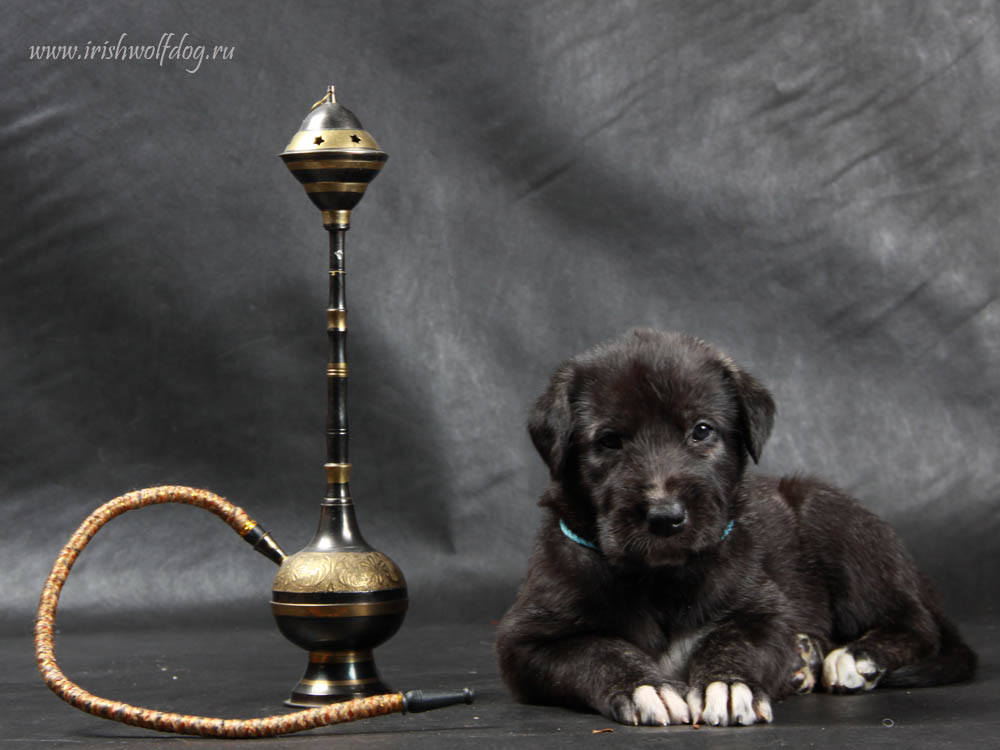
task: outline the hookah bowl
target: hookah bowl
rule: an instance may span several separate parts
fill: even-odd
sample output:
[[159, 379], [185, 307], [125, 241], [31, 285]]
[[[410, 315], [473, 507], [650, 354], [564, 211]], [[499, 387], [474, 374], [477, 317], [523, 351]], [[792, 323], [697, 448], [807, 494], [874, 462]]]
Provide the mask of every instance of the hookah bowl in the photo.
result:
[[272, 587], [272, 609], [279, 629], [289, 640], [309, 652], [307, 669], [285, 704], [307, 707], [390, 692], [376, 669], [372, 651], [400, 628], [409, 602], [403, 573], [390, 558], [368, 545], [361, 535], [349, 489], [351, 466], [348, 456], [347, 387], [348, 370], [346, 356], [347, 324], [344, 253], [346, 232], [350, 224], [350, 214], [388, 158], [350, 110], [337, 103], [333, 85], [313, 107], [281, 156], [291, 173], [302, 183], [309, 198], [321, 210], [324, 229], [328, 230], [330, 243], [330, 299], [326, 317], [329, 343], [326, 494], [322, 502], [318, 530], [306, 547], [282, 561]]

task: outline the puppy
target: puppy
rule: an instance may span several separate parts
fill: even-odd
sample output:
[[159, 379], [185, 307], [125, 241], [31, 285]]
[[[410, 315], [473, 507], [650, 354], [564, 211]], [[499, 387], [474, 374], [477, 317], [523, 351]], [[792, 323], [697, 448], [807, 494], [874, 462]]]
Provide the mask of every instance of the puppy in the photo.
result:
[[501, 675], [517, 700], [593, 710], [625, 724], [661, 725], [692, 722], [726, 726], [772, 721], [772, 701], [821, 685], [830, 692], [851, 693], [881, 685], [922, 686], [965, 680], [974, 674], [977, 659], [942, 612], [935, 593], [890, 528], [839, 490], [810, 479], [757, 477], [746, 473], [749, 460], [757, 461], [771, 430], [776, 407], [767, 389], [707, 343], [684, 335], [637, 330], [562, 365], [536, 404], [528, 426], [532, 440], [550, 470], [551, 481], [539, 503], [548, 510], [517, 599], [500, 623], [496, 648]]

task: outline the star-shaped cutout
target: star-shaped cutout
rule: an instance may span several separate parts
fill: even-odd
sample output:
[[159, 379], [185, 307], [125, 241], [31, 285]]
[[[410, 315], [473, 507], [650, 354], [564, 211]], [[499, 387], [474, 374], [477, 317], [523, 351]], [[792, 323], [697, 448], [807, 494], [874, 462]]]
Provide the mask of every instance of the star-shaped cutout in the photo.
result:
[[321, 145], [324, 141], [325, 139], [321, 136], [317, 136], [314, 140], [314, 144], [317, 145]]
[[351, 134], [351, 139], [353, 143], [360, 143], [361, 141], [360, 137], [355, 134]]

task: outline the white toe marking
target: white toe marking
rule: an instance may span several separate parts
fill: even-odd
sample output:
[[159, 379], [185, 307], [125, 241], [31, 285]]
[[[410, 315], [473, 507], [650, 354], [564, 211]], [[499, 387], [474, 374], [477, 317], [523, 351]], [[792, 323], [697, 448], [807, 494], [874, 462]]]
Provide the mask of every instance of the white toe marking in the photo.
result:
[[875, 688], [881, 678], [883, 670], [880, 670], [874, 662], [867, 658], [863, 658], [856, 661], [856, 668], [863, 681], [865, 690], [869, 691]]
[[669, 722], [672, 724], [691, 723], [691, 718], [689, 707], [683, 697], [668, 685], [662, 685], [659, 690], [659, 696], [666, 708], [669, 716]]
[[838, 678], [841, 684], [850, 689], [856, 689], [862, 687], [864, 683], [864, 679], [858, 672], [854, 657], [850, 653], [845, 651], [838, 659], [837, 664], [837, 672]]
[[871, 660], [866, 658], [863, 658], [856, 661], [856, 668], [858, 672], [865, 679], [866, 685], [869, 681], [864, 675], [871, 675], [877, 672], [877, 668]]
[[703, 717], [705, 722], [714, 726], [727, 726], [729, 717], [728, 705], [729, 701], [729, 686], [723, 682], [713, 682], [708, 685], [705, 692], [705, 700]]
[[739, 725], [748, 726], [755, 723], [755, 715], [752, 707], [753, 699], [752, 693], [748, 686], [741, 682], [733, 682], [730, 689], [731, 705], [731, 717], [734, 724]]
[[838, 648], [828, 653], [824, 660], [823, 671], [823, 680], [824, 684], [827, 688], [836, 687], [847, 687], [843, 680], [845, 675], [848, 661], [853, 668], [853, 659], [845, 648]]
[[[830, 652], [824, 660], [823, 669], [823, 685], [828, 688], [841, 687], [851, 690], [862, 688], [869, 690], [873, 689], [877, 682], [877, 667], [868, 659], [864, 658], [856, 662], [852, 654], [848, 652], [846, 648], [839, 648]], [[868, 679], [872, 674], [876, 674], [876, 680]]]
[[691, 689], [686, 696], [686, 702], [690, 710], [690, 719], [692, 724], [697, 724], [701, 722], [703, 713], [703, 698], [702, 691], [697, 689]]
[[773, 713], [770, 701], [768, 697], [762, 697], [755, 705], [755, 712], [757, 717], [762, 721], [769, 723], [773, 723]]
[[836, 662], [839, 655], [844, 649], [835, 649], [827, 654], [823, 662], [822, 675], [822, 681], [824, 686], [828, 689], [834, 686], [836, 679]]
[[644, 725], [655, 725], [666, 726], [669, 722], [667, 710], [656, 689], [649, 685], [641, 685], [634, 690], [632, 697], [638, 716], [638, 723]]

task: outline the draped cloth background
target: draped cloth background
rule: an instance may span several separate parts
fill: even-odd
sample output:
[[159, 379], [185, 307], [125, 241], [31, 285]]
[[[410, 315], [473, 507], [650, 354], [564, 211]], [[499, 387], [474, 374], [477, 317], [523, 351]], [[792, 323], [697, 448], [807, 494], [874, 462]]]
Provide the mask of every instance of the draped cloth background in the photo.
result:
[[[546, 474], [522, 427], [528, 408], [559, 361], [636, 324], [684, 330], [716, 343], [773, 389], [780, 413], [761, 471], [816, 473], [852, 491], [895, 526], [959, 618], [996, 614], [996, 598], [982, 595], [983, 582], [997, 580], [1000, 329], [1000, 35], [992, 2], [449, 2], [62, 3], [12, 2], [3, 25], [0, 157], [4, 220], [0, 227], [0, 465], [4, 633], [26, 634], [44, 575], [61, 545], [92, 506], [131, 489], [170, 482], [206, 487], [247, 508], [291, 553], [312, 534], [324, 485], [326, 235], [317, 212], [277, 156], [329, 82], [391, 158], [355, 212], [347, 241], [352, 487], [365, 537], [399, 563], [410, 583], [412, 623], [495, 621], [511, 600], [530, 549]], [[160, 508], [122, 518], [96, 539], [66, 592], [62, 617], [79, 627], [213, 618], [265, 624], [272, 566], [238, 545], [221, 524], [188, 508]], [[231, 59], [182, 60], [40, 60], [30, 56], [33, 45], [156, 45], [168, 33], [172, 44], [232, 46]]]

